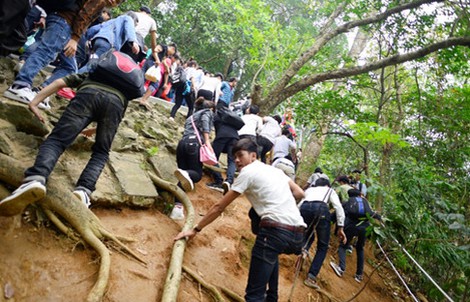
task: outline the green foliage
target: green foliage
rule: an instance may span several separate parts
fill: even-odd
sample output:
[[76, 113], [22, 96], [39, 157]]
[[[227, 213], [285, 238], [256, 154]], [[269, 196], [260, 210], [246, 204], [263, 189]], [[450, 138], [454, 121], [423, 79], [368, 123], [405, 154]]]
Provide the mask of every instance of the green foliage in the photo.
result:
[[148, 152], [146, 153], [150, 155], [148, 156], [153, 156], [157, 154], [159, 151], [159, 150], [158, 146], [154, 146], [150, 148], [149, 147], [146, 151]]

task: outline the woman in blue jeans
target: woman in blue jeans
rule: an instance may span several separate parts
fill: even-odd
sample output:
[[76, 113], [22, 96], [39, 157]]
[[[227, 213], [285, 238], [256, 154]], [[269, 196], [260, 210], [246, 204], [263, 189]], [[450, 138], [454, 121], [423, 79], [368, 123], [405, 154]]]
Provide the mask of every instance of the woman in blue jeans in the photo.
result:
[[305, 192], [305, 198], [300, 207], [301, 214], [305, 222], [308, 226], [306, 234], [304, 247], [307, 252], [309, 250], [315, 238], [315, 231], [317, 235], [317, 248], [315, 256], [309, 270], [308, 275], [304, 283], [308, 287], [318, 289], [317, 277], [327, 253], [330, 237], [330, 216], [328, 203], [332, 204], [336, 211], [337, 222], [338, 226], [338, 236], [343, 243], [347, 240], [343, 230], [345, 215], [338, 196], [335, 191], [331, 189], [329, 180], [324, 178], [319, 178], [315, 183], [315, 187], [308, 188]]

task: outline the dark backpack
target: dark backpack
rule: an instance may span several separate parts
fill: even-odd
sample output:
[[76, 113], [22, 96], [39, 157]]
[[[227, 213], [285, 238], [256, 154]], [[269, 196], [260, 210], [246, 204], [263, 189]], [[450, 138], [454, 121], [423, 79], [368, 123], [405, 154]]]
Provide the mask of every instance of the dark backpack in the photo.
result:
[[362, 197], [351, 197], [348, 202], [345, 206], [345, 212], [346, 210], [348, 216], [351, 216], [357, 218], [364, 217], [366, 216], [365, 201]]
[[144, 84], [144, 76], [139, 66], [135, 63], [131, 57], [121, 52], [113, 50], [109, 50], [100, 57], [96, 63], [91, 69], [89, 76], [91, 80], [110, 86], [118, 90], [129, 100], [141, 97], [145, 93]]
[[[223, 106], [218, 106], [217, 109], [217, 114], [222, 122], [225, 124], [229, 125], [232, 127], [237, 130], [241, 129], [245, 124], [243, 120], [241, 118], [237, 113], [232, 111], [228, 108]], [[218, 101], [221, 102], [223, 101]]]
[[186, 73], [183, 67], [181, 66], [177, 66], [175, 71], [171, 74], [171, 83], [173, 84], [182, 83], [186, 83], [187, 79]]

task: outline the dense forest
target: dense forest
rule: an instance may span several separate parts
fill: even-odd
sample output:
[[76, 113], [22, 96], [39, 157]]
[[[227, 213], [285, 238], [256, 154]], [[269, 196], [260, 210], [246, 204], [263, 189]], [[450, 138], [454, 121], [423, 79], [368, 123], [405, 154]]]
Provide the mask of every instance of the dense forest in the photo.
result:
[[374, 228], [374, 234], [387, 248], [398, 270], [404, 275], [411, 290], [426, 292], [429, 298], [436, 301], [445, 300], [444, 296], [405, 254], [393, 238], [398, 241], [455, 301], [468, 301], [470, 293], [469, 221], [470, 147], [469, 141], [470, 123], [470, 21], [470, 4], [466, 1], [419, 0], [415, 1], [356, 0], [352, 1], [278, 0], [222, 0], [136, 1], [130, 0], [122, 4], [115, 13], [138, 9], [141, 4], [149, 5], [158, 25], [158, 43], [175, 42], [184, 59], [195, 58], [206, 70], [240, 78], [236, 93], [237, 97], [249, 96], [261, 107], [264, 114], [283, 113], [286, 108], [293, 109], [299, 144], [303, 149], [303, 158], [298, 171], [299, 182], [303, 182], [315, 166], [320, 166], [332, 176], [347, 174], [354, 169], [363, 169], [372, 204], [386, 217], [386, 228]]

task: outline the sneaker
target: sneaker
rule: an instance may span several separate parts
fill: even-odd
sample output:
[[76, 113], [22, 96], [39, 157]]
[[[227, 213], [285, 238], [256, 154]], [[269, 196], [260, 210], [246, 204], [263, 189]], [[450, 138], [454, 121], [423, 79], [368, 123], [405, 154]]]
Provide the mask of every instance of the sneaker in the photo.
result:
[[173, 117], [169, 117], [169, 119], [172, 123], [173, 122], [175, 121]]
[[347, 246], [346, 251], [347, 254], [352, 254], [353, 252], [353, 247], [354, 246], [351, 245]]
[[308, 287], [315, 289], [320, 289], [320, 288], [315, 279], [311, 278], [308, 278], [304, 280], [304, 285], [306, 285]]
[[333, 262], [330, 262], [330, 265], [338, 276], [341, 277], [343, 276], [344, 272], [345, 271], [341, 269], [340, 266]]
[[225, 195], [231, 188], [231, 184], [229, 182], [225, 181], [222, 184], [223, 191], [223, 195]]
[[193, 191], [194, 189], [194, 184], [190, 177], [188, 172], [182, 169], [177, 169], [174, 173], [175, 177], [178, 179], [181, 184], [181, 185], [186, 192]]
[[[25, 87], [21, 87], [23, 88], [18, 87], [14, 88], [14, 86], [10, 86], [4, 93], [4, 96], [10, 99], [12, 99], [18, 101], [22, 103], [28, 104], [33, 100], [36, 95], [37, 94], [30, 89], [31, 88]], [[38, 107], [41, 109], [47, 110], [51, 109], [50, 105], [49, 104], [49, 97], [47, 97], [44, 101], [40, 103]]]
[[170, 218], [174, 220], [182, 220], [185, 218], [183, 206], [179, 204], [175, 204], [177, 205], [174, 205], [173, 209], [170, 215]]
[[91, 201], [89, 195], [83, 190], [76, 190], [72, 193], [79, 199], [80, 199], [83, 204], [88, 208], [91, 206]]
[[46, 195], [46, 187], [40, 181], [34, 180], [23, 184], [19, 187], [9, 196], [0, 201], [0, 214], [3, 216], [11, 216], [21, 214], [25, 207], [30, 204], [43, 199]]
[[224, 191], [222, 184], [222, 183], [213, 182], [211, 183], [207, 183], [206, 186], [211, 189], [219, 192], [223, 193]]
[[363, 275], [360, 275], [356, 274], [354, 278], [355, 281], [359, 283], [361, 283], [363, 279]]

